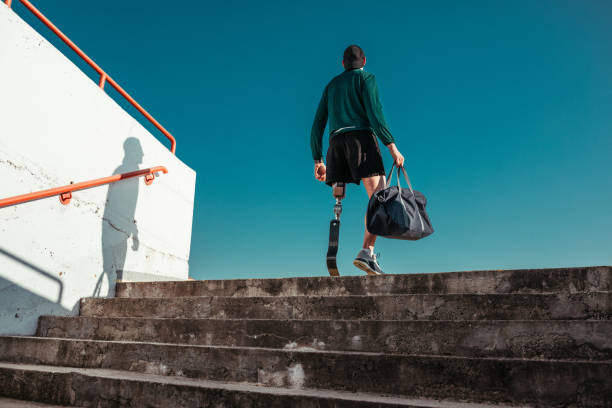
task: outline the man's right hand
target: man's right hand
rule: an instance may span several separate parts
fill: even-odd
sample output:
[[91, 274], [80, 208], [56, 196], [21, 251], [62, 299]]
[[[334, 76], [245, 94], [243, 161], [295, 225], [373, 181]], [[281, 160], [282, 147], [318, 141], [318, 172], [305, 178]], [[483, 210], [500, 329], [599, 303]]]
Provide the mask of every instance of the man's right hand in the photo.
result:
[[402, 167], [404, 163], [404, 156], [400, 153], [395, 144], [396, 143], [390, 143], [390, 144], [386, 146], [388, 147], [395, 164], [398, 167]]
[[325, 182], [326, 180], [326, 167], [324, 163], [320, 162], [321, 163], [315, 163], [314, 172], [315, 178], [321, 182]]

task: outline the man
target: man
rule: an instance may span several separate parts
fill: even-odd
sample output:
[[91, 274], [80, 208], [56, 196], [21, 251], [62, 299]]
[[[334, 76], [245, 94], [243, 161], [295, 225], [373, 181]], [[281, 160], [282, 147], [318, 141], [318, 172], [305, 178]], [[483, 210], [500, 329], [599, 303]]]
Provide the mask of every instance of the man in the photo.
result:
[[[315, 162], [314, 168], [315, 178], [330, 185], [337, 182], [352, 183], [358, 184], [362, 181], [369, 198], [375, 192], [383, 188], [385, 184], [385, 171], [376, 135], [387, 147], [397, 167], [403, 166], [404, 158], [397, 148], [384, 118], [374, 75], [363, 70], [366, 60], [363, 50], [358, 45], [351, 45], [344, 50], [343, 61], [344, 72], [331, 80], [324, 91], [314, 119], [311, 134], [311, 146], [313, 158]], [[365, 228], [363, 246], [354, 261], [354, 265], [371, 275], [378, 275], [382, 273], [373, 251], [377, 235], [370, 234]], [[329, 117], [330, 140], [326, 158], [327, 166], [322, 162], [322, 136]]]

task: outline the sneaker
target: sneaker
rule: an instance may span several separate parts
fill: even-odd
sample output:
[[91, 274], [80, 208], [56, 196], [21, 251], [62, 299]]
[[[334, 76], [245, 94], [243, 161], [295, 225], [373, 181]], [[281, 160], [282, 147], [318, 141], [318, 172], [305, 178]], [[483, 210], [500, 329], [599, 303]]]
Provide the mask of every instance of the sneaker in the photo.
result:
[[364, 271], [369, 275], [380, 275], [384, 273], [379, 266], [377, 262], [376, 256], [369, 249], [363, 248], [358, 254], [353, 263], [356, 267]]

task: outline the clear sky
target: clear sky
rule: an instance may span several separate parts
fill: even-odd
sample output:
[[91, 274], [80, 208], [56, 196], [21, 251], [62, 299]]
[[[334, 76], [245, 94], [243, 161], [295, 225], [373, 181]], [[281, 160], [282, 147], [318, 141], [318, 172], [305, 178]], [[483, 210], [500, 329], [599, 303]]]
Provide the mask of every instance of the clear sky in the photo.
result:
[[[435, 234], [419, 242], [379, 240], [380, 264], [387, 273], [407, 273], [612, 264], [612, 2], [602, 0], [576, 1], [305, 1], [144, 1], [109, 2], [33, 0], [37, 6], [178, 138], [178, 157], [198, 172], [190, 265], [195, 279], [326, 275], [325, 255], [333, 202], [330, 189], [314, 179], [309, 140], [312, 119], [323, 88], [341, 70], [342, 50], [351, 43], [360, 44], [367, 55], [366, 69], [376, 75], [386, 118], [416, 189], [425, 193]], [[366, 197], [363, 187], [351, 186], [344, 201], [339, 258], [341, 274], [362, 274], [351, 263], [362, 242]], [[16, 11], [49, 39], [51, 35], [24, 12], [23, 6], [14, 0]], [[386, 167], [391, 164], [390, 155], [383, 151]]]

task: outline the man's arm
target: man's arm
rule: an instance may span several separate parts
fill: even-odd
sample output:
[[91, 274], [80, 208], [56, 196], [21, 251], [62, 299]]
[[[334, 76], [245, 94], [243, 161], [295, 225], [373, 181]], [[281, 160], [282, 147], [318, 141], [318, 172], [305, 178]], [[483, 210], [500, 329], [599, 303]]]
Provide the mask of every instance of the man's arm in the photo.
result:
[[325, 88], [318, 107], [315, 116], [311, 131], [311, 136], [310, 145], [311, 143], [312, 156], [315, 161], [322, 161], [322, 138], [326, 125], [328, 117], [327, 98], [327, 88]]
[[365, 82], [363, 90], [363, 100], [370, 125], [377, 136], [378, 136], [385, 146], [394, 142], [393, 137], [390, 132], [382, 111], [382, 105], [380, 101], [376, 81], [374, 75], [370, 74], [365, 78]]
[[363, 89], [363, 99], [369, 123], [375, 134], [382, 141], [384, 145], [388, 147], [391, 155], [396, 165], [400, 167], [403, 166], [404, 158], [395, 145], [393, 136], [391, 134], [382, 111], [382, 105], [379, 98], [375, 76], [371, 74], [365, 78], [365, 83]]
[[131, 229], [130, 227], [132, 239], [132, 249], [136, 252], [139, 248], [139, 241], [138, 228], [136, 220], [135, 219], [131, 225], [132, 227]]

